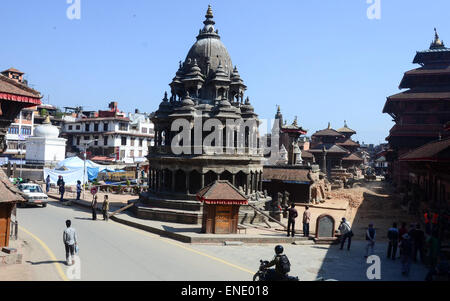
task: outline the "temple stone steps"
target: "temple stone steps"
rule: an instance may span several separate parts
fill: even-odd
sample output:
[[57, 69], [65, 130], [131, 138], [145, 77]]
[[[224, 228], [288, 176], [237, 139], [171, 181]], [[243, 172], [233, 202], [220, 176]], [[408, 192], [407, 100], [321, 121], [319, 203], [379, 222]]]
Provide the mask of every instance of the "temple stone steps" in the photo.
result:
[[162, 199], [154, 197], [150, 197], [146, 199], [140, 199], [140, 203], [144, 206], [150, 208], [158, 208], [173, 209], [187, 211], [201, 211], [202, 207], [202, 203], [197, 201], [181, 200], [172, 200]]

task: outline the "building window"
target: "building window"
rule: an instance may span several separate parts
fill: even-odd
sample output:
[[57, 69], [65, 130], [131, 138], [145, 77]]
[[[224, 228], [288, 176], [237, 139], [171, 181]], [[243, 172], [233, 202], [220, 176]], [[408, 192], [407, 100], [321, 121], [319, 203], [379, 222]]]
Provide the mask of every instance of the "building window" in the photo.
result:
[[68, 127], [68, 128], [70, 131], [73, 130], [73, 126], [71, 125], [69, 126]]
[[108, 144], [108, 137], [106, 137], [108, 136], [104, 137], [104, 146], [107, 146]]
[[80, 125], [77, 125], [76, 128], [76, 130], [80, 130], [81, 129]]
[[84, 136], [84, 140], [86, 141], [90, 140], [90, 136]]
[[19, 127], [17, 126], [11, 126], [8, 130], [8, 134], [19, 134]]
[[120, 157], [121, 159], [125, 158], [125, 150], [121, 150], [120, 153]]
[[143, 140], [145, 139], [139, 139], [139, 147], [143, 147]]
[[133, 159], [134, 155], [134, 150], [131, 150], [130, 153], [130, 157], [132, 157]]
[[90, 131], [90, 126], [91, 125], [87, 124], [85, 126], [85, 131], [88, 132]]
[[18, 150], [18, 143], [16, 142], [9, 142], [8, 145], [8, 149], [13, 150]]
[[128, 124], [124, 123], [119, 123], [119, 130], [122, 131], [128, 131]]
[[122, 137], [121, 140], [121, 144], [122, 146], [126, 146], [127, 144], [127, 137]]
[[104, 132], [107, 132], [109, 127], [108, 124], [109, 123], [104, 123]]
[[95, 140], [94, 143], [95, 146], [98, 146], [99, 143], [98, 142], [99, 137], [97, 136], [95, 136], [94, 139]]
[[139, 153], [139, 157], [142, 158], [143, 154], [142, 150], [140, 150]]
[[30, 136], [31, 134], [31, 128], [29, 127], [22, 127], [21, 130], [21, 134], [23, 135]]
[[76, 145], [80, 145], [80, 137], [77, 137], [77, 140]]
[[99, 124], [94, 124], [94, 132], [98, 132], [99, 130]]
[[131, 146], [135, 146], [135, 139], [131, 138], [130, 140]]
[[148, 129], [144, 127], [142, 129], [142, 133], [147, 134], [148, 133]]

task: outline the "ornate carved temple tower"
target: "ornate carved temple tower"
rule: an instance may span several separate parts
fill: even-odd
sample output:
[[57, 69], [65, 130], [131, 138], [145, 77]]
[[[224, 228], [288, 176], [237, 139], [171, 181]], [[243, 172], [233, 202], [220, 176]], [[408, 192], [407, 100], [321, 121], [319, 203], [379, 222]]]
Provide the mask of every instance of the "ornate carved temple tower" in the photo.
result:
[[[152, 120], [155, 126], [155, 146], [150, 147], [148, 158], [150, 164], [149, 179], [149, 192], [144, 203], [151, 206], [156, 204], [156, 200], [165, 200], [165, 206], [169, 206], [166, 200], [195, 200], [196, 192], [216, 180], [227, 180], [251, 198], [263, 201], [262, 186], [263, 157], [259, 147], [260, 143], [258, 128], [260, 122], [248, 97], [244, 98], [246, 86], [240, 76], [237, 67], [233, 66], [231, 58], [216, 29], [212, 10], [209, 5], [203, 29], [200, 30], [195, 43], [191, 48], [184, 62], [180, 62], [178, 71], [170, 84], [171, 92], [170, 98], [167, 92]], [[188, 125], [188, 137], [181, 140], [181, 129], [174, 125], [178, 122]], [[174, 150], [174, 145], [183, 142], [183, 153], [179, 153]], [[217, 121], [222, 125], [216, 127]], [[216, 123], [210, 123], [213, 119]]]

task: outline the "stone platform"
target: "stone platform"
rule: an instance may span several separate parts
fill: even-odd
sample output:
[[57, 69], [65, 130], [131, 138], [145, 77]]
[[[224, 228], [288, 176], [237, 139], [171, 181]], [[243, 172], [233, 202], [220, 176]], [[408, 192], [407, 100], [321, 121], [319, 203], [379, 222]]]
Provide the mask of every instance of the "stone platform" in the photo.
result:
[[[131, 210], [138, 219], [151, 220], [184, 224], [197, 225], [201, 225], [203, 216], [203, 204], [195, 199], [195, 196], [191, 196], [187, 199], [181, 199], [176, 195], [169, 195], [171, 199], [167, 199], [167, 196], [161, 196], [157, 194], [147, 192], [140, 195], [139, 201], [134, 202], [136, 206], [133, 206]], [[260, 214], [256, 214], [254, 209], [248, 206], [241, 206], [239, 217], [239, 223], [262, 223], [266, 218]], [[265, 207], [265, 203], [272, 199], [259, 199], [261, 200], [251, 202], [255, 206], [263, 208]]]

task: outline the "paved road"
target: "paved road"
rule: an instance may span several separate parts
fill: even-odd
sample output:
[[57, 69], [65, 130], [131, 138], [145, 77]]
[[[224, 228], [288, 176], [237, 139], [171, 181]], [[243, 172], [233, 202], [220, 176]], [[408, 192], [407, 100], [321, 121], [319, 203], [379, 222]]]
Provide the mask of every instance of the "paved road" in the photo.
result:
[[[65, 257], [65, 252], [62, 240], [62, 234], [65, 227], [65, 221], [70, 218], [78, 233], [80, 249], [81, 280], [86, 281], [129, 281], [208, 281], [251, 280], [254, 267], [235, 263], [230, 260], [223, 260], [206, 251], [201, 251], [190, 246], [170, 240], [113, 222], [92, 221], [90, 213], [83, 209], [76, 207], [65, 207], [55, 202], [51, 202], [47, 208], [19, 208], [18, 213], [19, 223], [25, 233], [32, 236], [44, 249], [48, 246], [48, 259], [41, 264], [53, 265], [54, 273], [64, 280], [68, 267], [64, 265]], [[55, 275], [51, 275], [48, 279], [53, 279]]]

